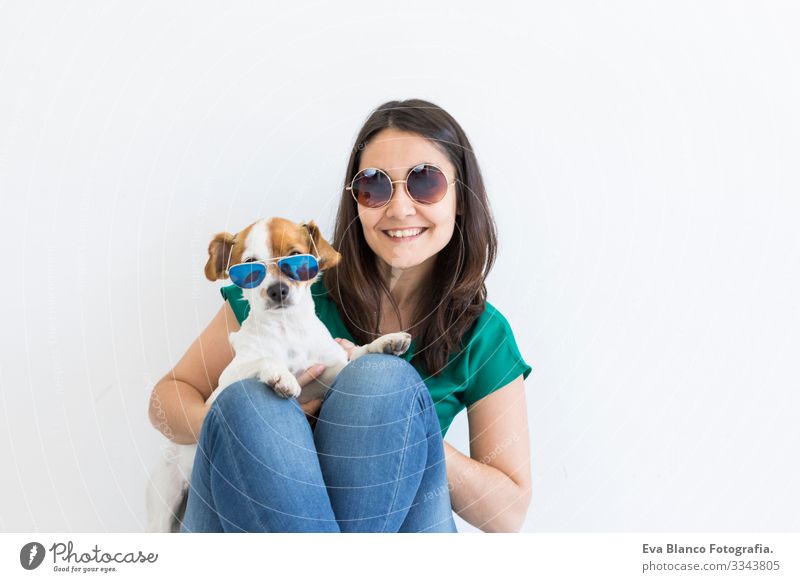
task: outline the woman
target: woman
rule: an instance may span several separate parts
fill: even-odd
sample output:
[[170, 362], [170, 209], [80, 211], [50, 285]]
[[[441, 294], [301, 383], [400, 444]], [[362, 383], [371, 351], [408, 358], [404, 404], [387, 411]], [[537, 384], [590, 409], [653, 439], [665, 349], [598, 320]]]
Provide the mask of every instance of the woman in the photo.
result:
[[[254, 379], [229, 386], [208, 410], [204, 404], [233, 355], [226, 338], [247, 316], [248, 306], [235, 286], [222, 288], [225, 304], [179, 362], [154, 388], [149, 414], [154, 425], [175, 443], [199, 442], [182, 531], [456, 531], [451, 510], [483, 531], [519, 531], [531, 498], [530, 456], [523, 380], [532, 370], [521, 358], [508, 322], [486, 299], [485, 279], [495, 260], [496, 234], [478, 164], [465, 133], [448, 112], [423, 100], [391, 101], [375, 109], [359, 133], [349, 162], [332, 245], [342, 254], [342, 261], [312, 285], [317, 314], [347, 351], [389, 332], [408, 331], [414, 339], [405, 357], [374, 354], [347, 364], [323, 399], [303, 404], [280, 398]], [[465, 456], [442, 439], [454, 416], [467, 407], [471, 456]], [[323, 371], [316, 365], [297, 378], [301, 386]]]

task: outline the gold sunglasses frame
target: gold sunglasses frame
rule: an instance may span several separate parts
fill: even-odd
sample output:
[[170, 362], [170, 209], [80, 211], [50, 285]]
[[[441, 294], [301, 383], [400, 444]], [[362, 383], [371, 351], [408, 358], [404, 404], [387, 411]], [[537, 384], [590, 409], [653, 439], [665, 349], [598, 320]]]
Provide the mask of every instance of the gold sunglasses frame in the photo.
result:
[[[368, 209], [375, 209], [382, 208], [389, 204], [393, 197], [395, 189], [394, 184], [399, 183], [404, 183], [407, 193], [414, 203], [427, 206], [440, 202], [447, 194], [450, 187], [454, 185], [457, 181], [456, 179], [447, 183], [447, 188], [441, 199], [435, 202], [428, 203], [419, 201], [408, 191], [407, 180], [413, 171], [420, 166], [430, 166], [437, 169], [447, 180], [447, 176], [443, 169], [435, 164], [427, 162], [423, 162], [413, 166], [403, 180], [392, 180], [388, 173], [380, 168], [372, 167], [365, 168], [356, 173], [349, 186], [345, 187], [345, 190], [349, 190], [352, 196], [357, 203]], [[391, 187], [390, 195], [385, 203], [379, 206], [368, 206], [360, 203], [353, 190], [353, 185], [356, 179], [365, 171], [370, 169], [375, 170], [383, 174], [389, 180]]]

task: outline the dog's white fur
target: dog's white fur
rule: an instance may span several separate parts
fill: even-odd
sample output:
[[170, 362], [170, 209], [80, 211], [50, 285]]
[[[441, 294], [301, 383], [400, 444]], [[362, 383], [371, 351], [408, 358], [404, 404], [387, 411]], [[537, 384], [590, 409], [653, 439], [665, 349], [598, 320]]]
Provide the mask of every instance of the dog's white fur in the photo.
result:
[[[322, 397], [348, 361], [348, 354], [333, 338], [325, 326], [316, 316], [310, 288], [312, 282], [300, 283], [290, 280], [271, 266], [266, 278], [257, 288], [242, 291], [250, 306], [250, 312], [239, 331], [228, 336], [236, 356], [221, 374], [217, 387], [206, 402], [210, 406], [225, 388], [240, 380], [257, 378], [285, 397], [296, 397], [300, 403]], [[146, 493], [147, 532], [174, 532], [180, 530], [181, 508], [187, 494], [197, 445], [170, 444], [153, 473]], [[283, 229], [302, 228], [304, 233], [310, 232], [305, 225], [298, 225], [285, 220], [272, 218], [258, 221], [240, 233], [225, 240], [234, 241], [241, 235], [245, 237], [244, 244], [238, 244], [239, 254], [225, 247], [233, 262], [246, 258], [267, 260], [278, 255], [284, 241], [271, 241], [270, 231], [286, 234]], [[411, 336], [403, 332], [386, 334], [367, 345], [354, 348], [350, 353], [350, 361], [369, 353], [404, 354], [410, 345]], [[319, 362], [327, 366], [325, 371], [301, 389], [296, 376]], [[266, 290], [281, 282], [289, 285], [289, 294], [278, 304], [270, 298]], [[339, 255], [320, 237], [320, 243], [332, 252], [334, 258], [320, 264], [321, 270], [330, 267], [338, 261]], [[211, 242], [209, 264], [214, 259]], [[314, 248], [310, 245], [309, 252], [314, 255]], [[317, 229], [311, 221], [307, 226]]]

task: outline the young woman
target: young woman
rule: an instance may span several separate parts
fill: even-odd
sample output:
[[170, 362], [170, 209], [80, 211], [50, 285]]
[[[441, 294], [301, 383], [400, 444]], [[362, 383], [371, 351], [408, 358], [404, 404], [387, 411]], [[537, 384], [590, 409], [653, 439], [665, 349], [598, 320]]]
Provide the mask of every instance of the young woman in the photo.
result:
[[[412, 334], [412, 346], [403, 357], [372, 353], [346, 365], [323, 399], [300, 406], [295, 399], [283, 399], [255, 379], [229, 386], [209, 409], [204, 404], [233, 355], [227, 337], [247, 316], [249, 306], [236, 286], [223, 287], [224, 306], [175, 367], [155, 386], [149, 411], [153, 424], [175, 443], [199, 442], [182, 531], [325, 531], [456, 532], [452, 511], [484, 531], [519, 531], [531, 499], [530, 455], [523, 379], [532, 371], [522, 359], [507, 321], [486, 299], [485, 279], [496, 257], [496, 231], [478, 164], [467, 137], [457, 122], [441, 108], [424, 100], [389, 101], [375, 110], [361, 129], [349, 161], [332, 243], [343, 259], [311, 286], [317, 314], [347, 351], [389, 332], [406, 331]], [[467, 457], [442, 440], [452, 420], [466, 406], [468, 417], [471, 455]], [[323, 370], [316, 365], [297, 378], [303, 386]]]

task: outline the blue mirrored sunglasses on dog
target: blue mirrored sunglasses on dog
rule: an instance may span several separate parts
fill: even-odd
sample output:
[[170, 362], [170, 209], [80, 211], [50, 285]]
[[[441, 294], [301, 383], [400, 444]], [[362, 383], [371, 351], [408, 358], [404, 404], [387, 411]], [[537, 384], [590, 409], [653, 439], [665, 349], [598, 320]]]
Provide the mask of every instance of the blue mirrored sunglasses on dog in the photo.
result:
[[231, 282], [238, 287], [245, 289], [252, 289], [261, 284], [267, 275], [267, 265], [275, 263], [282, 274], [296, 281], [308, 281], [316, 277], [319, 271], [319, 261], [311, 254], [299, 254], [285, 257], [279, 257], [267, 262], [259, 261], [253, 261], [237, 264], [230, 267], [228, 271]]

